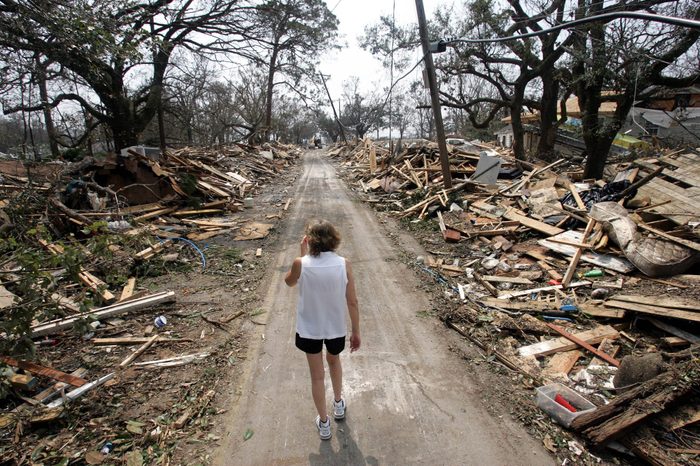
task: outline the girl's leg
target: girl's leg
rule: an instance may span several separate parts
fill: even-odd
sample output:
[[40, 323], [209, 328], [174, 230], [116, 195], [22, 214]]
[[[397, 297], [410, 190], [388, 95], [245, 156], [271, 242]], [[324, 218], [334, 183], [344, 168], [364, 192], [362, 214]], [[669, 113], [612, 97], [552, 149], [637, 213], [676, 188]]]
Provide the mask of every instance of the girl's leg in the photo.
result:
[[315, 405], [321, 420], [324, 423], [327, 418], [327, 409], [325, 399], [325, 385], [324, 380], [325, 376], [323, 362], [322, 352], [314, 354], [306, 353], [310, 371], [312, 387], [312, 394]]
[[342, 395], [342, 368], [340, 359], [340, 355], [333, 355], [329, 353], [326, 353], [326, 359], [328, 363], [330, 375], [332, 383], [335, 400], [340, 400]]

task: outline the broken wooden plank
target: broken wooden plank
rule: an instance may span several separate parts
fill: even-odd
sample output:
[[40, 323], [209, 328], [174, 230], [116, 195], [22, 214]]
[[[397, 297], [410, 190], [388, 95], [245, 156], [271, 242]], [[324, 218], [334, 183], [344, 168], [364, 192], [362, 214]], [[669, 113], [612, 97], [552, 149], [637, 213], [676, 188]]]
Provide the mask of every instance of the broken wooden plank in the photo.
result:
[[[614, 256], [601, 254], [591, 251], [586, 251], [581, 254], [580, 260], [589, 263], [620, 273], [629, 273], [637, 269], [627, 259], [614, 257]], [[547, 239], [538, 240], [538, 244], [556, 252], [568, 256], [573, 256], [578, 249], [571, 246], [552, 242]], [[580, 243], [582, 234], [571, 230], [555, 236], [560, 239], [568, 239]]]
[[641, 228], [668, 240], [684, 246], [695, 251], [700, 251], [700, 243], [674, 236], [652, 227], [643, 222], [637, 222], [637, 225]]
[[[59, 382], [39, 393], [33, 397], [36, 401], [40, 403], [44, 403], [60, 393], [64, 389], [70, 385], [64, 382]], [[81, 367], [70, 373], [71, 376], [82, 378], [88, 373], [87, 369]]]
[[685, 342], [694, 343], [700, 343], [700, 338], [696, 335], [674, 326], [665, 322], [660, 321], [657, 319], [646, 317], [644, 318], [658, 328], [663, 330], [677, 337], [682, 338]]
[[517, 221], [527, 227], [551, 236], [557, 235], [564, 232], [562, 229], [531, 218], [526, 216], [523, 212], [513, 208], [510, 208], [502, 215], [509, 220]]
[[571, 341], [577, 345], [587, 350], [594, 355], [599, 358], [611, 364], [616, 367], [620, 367], [620, 362], [616, 359], [603, 352], [596, 349], [587, 342], [568, 332], [562, 328], [552, 323], [546, 322], [545, 324], [560, 334], [565, 338]]
[[55, 408], [60, 406], [66, 401], [71, 401], [79, 397], [88, 391], [92, 389], [100, 386], [114, 377], [115, 373], [111, 373], [92, 382], [89, 382], [69, 392], [64, 396], [52, 402], [47, 405], [48, 408]]
[[576, 363], [578, 359], [582, 356], [582, 352], [578, 350], [573, 350], [571, 351], [561, 352], [554, 355], [548, 362], [543, 371], [543, 375], [550, 376], [566, 376], [571, 370]]
[[57, 319], [32, 326], [32, 337], [34, 338], [59, 332], [72, 327], [77, 320], [92, 316], [98, 319], [119, 315], [130, 311], [142, 309], [159, 304], [175, 301], [175, 293], [172, 291], [158, 293], [129, 301], [124, 303], [119, 303], [104, 307], [95, 309], [62, 319]]
[[168, 239], [157, 244], [149, 247], [137, 253], [134, 257], [138, 260], [145, 260], [149, 259], [159, 252], [172, 244], [173, 242], [172, 240]]
[[[602, 352], [612, 357], [616, 356], [620, 349], [619, 345], [614, 344], [613, 340], [605, 338], [598, 346], [598, 351]], [[593, 357], [587, 366], [589, 367], [597, 365], [601, 365], [605, 362], [603, 360], [596, 357]]]
[[700, 311], [700, 304], [687, 299], [668, 297], [669, 296], [658, 297], [635, 295], [615, 295], [614, 300], [650, 305], [660, 307], [685, 310]]
[[122, 290], [121, 296], [120, 297], [119, 302], [121, 302], [131, 297], [133, 294], [136, 282], [136, 278], [134, 277], [129, 277], [126, 284]]
[[[567, 351], [577, 349], [578, 345], [563, 337], [521, 347], [517, 350], [520, 356], [544, 356], [563, 351]], [[598, 344], [605, 338], [615, 339], [620, 335], [613, 327], [605, 325], [606, 326], [600, 326], [590, 330], [574, 334], [573, 335], [580, 340], [590, 344]]]
[[499, 276], [494, 276], [488, 275], [486, 276], [482, 276], [483, 280], [490, 282], [501, 283], [508, 283], [528, 285], [532, 285], [533, 283], [532, 281], [526, 278], [519, 277]]
[[497, 298], [499, 297], [499, 291], [492, 285], [487, 281], [483, 279], [483, 278], [479, 273], [475, 272], [474, 271], [473, 276], [491, 295]]
[[[562, 285], [566, 288], [572, 279], [579, 261], [583, 252], [583, 248], [577, 246], [573, 256], [569, 264], [566, 272], [562, 281]], [[581, 243], [585, 242], [592, 231], [595, 225], [596, 221], [591, 218], [588, 223], [581, 238]]]
[[[149, 341], [151, 337], [111, 337], [107, 338], [94, 338], [90, 341], [94, 344], [99, 346], [106, 345], [130, 345], [143, 344]], [[160, 336], [156, 341], [157, 343], [180, 342], [188, 341], [187, 339], [175, 338], [171, 338]]]
[[159, 335], [155, 335], [150, 337], [146, 342], [133, 353], [130, 355], [119, 364], [119, 367], [127, 367], [139, 356], [154, 344], [159, 337]]
[[[553, 285], [531, 289], [517, 291], [503, 294], [498, 297], [501, 299], [509, 299], [514, 297], [525, 296], [535, 293], [558, 290], [562, 289], [564, 287], [561, 285]], [[568, 288], [572, 288], [591, 285], [591, 281], [578, 281], [569, 284]]]
[[283, 211], [287, 211], [292, 200], [292, 198], [288, 198], [284, 206]]
[[61, 371], [51, 368], [39, 365], [29, 361], [19, 360], [6, 356], [0, 356], [0, 360], [11, 366], [25, 370], [37, 375], [42, 375], [74, 386], [79, 387], [87, 383], [87, 381], [79, 377], [76, 377]]
[[135, 222], [141, 222], [153, 218], [168, 214], [175, 211], [178, 207], [172, 207], [168, 208], [165, 208], [149, 212], [140, 216], [134, 217]]
[[610, 307], [619, 308], [641, 313], [664, 317], [668, 317], [698, 322], [700, 322], [700, 313], [689, 311], [679, 310], [668, 308], [633, 303], [613, 299], [605, 301], [605, 307]]

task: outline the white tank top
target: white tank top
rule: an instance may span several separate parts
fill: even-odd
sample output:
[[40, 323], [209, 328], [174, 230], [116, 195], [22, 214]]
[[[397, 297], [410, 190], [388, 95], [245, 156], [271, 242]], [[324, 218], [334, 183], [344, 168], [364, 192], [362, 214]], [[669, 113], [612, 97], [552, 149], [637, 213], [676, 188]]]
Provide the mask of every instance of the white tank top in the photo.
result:
[[298, 282], [299, 292], [297, 311], [297, 332], [302, 338], [319, 339], [329, 339], [342, 337], [347, 334], [346, 314], [347, 310], [346, 295], [347, 277], [345, 259], [333, 252], [322, 252], [316, 257], [309, 255], [302, 257], [302, 268], [300, 278]]

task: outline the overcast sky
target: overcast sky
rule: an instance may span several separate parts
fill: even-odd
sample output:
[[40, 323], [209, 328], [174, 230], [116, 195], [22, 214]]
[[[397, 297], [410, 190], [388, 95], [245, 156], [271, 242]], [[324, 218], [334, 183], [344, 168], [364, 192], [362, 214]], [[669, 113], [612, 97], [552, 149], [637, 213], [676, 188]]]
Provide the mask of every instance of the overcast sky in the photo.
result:
[[[380, 89], [389, 86], [389, 71], [383, 68], [379, 60], [360, 48], [358, 44], [358, 39], [364, 32], [364, 28], [368, 25], [376, 24], [381, 16], [386, 15], [391, 16], [394, 0], [324, 0], [339, 20], [339, 31], [341, 42], [348, 45], [340, 51], [328, 53], [321, 58], [321, 71], [326, 75], [331, 75], [328, 85], [331, 95], [336, 103], [341, 94], [343, 82], [354, 76], [359, 76], [361, 84], [361, 90], [364, 92], [374, 88]], [[395, 16], [397, 25], [413, 24], [417, 27], [416, 5], [414, 0], [395, 0]], [[424, 6], [428, 19], [438, 5], [453, 4], [450, 0], [424, 0]], [[421, 57], [422, 53], [417, 48], [415, 52], [415, 62]], [[420, 71], [416, 70], [416, 77], [420, 77]]]

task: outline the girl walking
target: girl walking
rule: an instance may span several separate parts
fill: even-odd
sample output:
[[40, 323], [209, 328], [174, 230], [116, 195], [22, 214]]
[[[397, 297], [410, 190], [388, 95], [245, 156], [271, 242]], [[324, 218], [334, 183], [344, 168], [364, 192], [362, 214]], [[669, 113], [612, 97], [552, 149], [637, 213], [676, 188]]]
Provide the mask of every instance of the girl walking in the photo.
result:
[[336, 420], [344, 419], [346, 407], [342, 394], [342, 368], [339, 355], [344, 350], [347, 331], [345, 312], [349, 313], [351, 323], [350, 352], [360, 349], [359, 311], [352, 271], [349, 261], [335, 253], [340, 241], [340, 234], [330, 222], [320, 221], [309, 226], [300, 246], [301, 257], [296, 258], [285, 278], [285, 283], [291, 287], [299, 284], [299, 292], [297, 308], [296, 346], [306, 354], [311, 376], [312, 395], [318, 414], [315, 421], [321, 440], [331, 439], [330, 419], [328, 415], [325, 396], [325, 375], [322, 351], [324, 344], [334, 394], [333, 415]]

